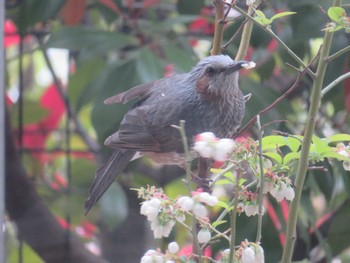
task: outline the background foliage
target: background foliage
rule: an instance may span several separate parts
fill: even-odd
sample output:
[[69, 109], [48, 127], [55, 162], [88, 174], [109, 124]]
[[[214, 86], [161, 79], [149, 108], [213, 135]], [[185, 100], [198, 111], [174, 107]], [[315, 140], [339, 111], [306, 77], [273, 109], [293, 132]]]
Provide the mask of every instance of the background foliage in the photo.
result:
[[[106, 106], [102, 103], [106, 98], [141, 83], [151, 81], [169, 74], [189, 71], [199, 58], [209, 54], [214, 27], [213, 9], [209, 1], [193, 0], [190, 5], [186, 0], [171, 1], [65, 0], [50, 1], [40, 0], [28, 0], [23, 2], [7, 1], [6, 39], [8, 103], [14, 129], [18, 128], [18, 85], [23, 81], [24, 91], [24, 113], [23, 162], [40, 195], [64, 227], [69, 227], [79, 235], [81, 240], [113, 262], [117, 262], [123, 256], [127, 262], [136, 262], [151, 244], [146, 242], [138, 245], [136, 254], [132, 245], [147, 240], [147, 232], [143, 225], [143, 217], [136, 217], [139, 208], [135, 195], [127, 188], [150, 184], [164, 186], [167, 193], [174, 197], [182, 193], [181, 178], [183, 172], [173, 168], [153, 167], [146, 159], [131, 164], [120, 185], [116, 183], [106, 194], [88, 217], [84, 217], [82, 207], [96, 168], [109, 151], [86, 140], [86, 136], [102, 145], [105, 138], [117, 129], [124, 113], [131, 105]], [[342, 168], [340, 163], [315, 163], [328, 169], [308, 172], [299, 219], [297, 250], [300, 260], [308, 257], [311, 250], [318, 244], [336, 257], [348, 248], [350, 229], [346, 220], [350, 217], [348, 206], [350, 184], [349, 175]], [[286, 64], [296, 64], [285, 51], [263, 31], [255, 27], [247, 58], [257, 63], [257, 70], [242, 73], [240, 86], [244, 94], [252, 93], [252, 98], [248, 101], [244, 123], [271, 103], [291, 86], [297, 75], [296, 71]], [[273, 0], [264, 2], [262, 9], [267, 18], [281, 11], [291, 11], [297, 13], [272, 23], [273, 30], [300, 57], [309, 59], [316, 54], [328, 17], [322, 10], [327, 10], [331, 2], [324, 0], [284, 1]], [[265, 127], [265, 135], [275, 130], [302, 135], [310, 91], [310, 80], [306, 76], [294, 93], [262, 117], [261, 124], [270, 124]], [[350, 105], [350, 81], [346, 80], [326, 95], [321, 106], [315, 134], [320, 137], [327, 137], [337, 133], [350, 133], [349, 117]], [[270, 200], [264, 221], [263, 244], [268, 262], [276, 262], [281, 256], [287, 209], [287, 205]], [[50, 76], [44, 55], [51, 48], [69, 50], [69, 53], [58, 55], [69, 63], [66, 80], [61, 76], [62, 68], [54, 68], [60, 83], [49, 80], [45, 82], [38, 76]], [[330, 63], [326, 76], [326, 85], [350, 68], [348, 52]], [[237, 241], [254, 235], [256, 223], [254, 219], [240, 215]], [[349, 35], [342, 30], [335, 32], [331, 53], [349, 45]], [[224, 44], [234, 35], [243, 19], [239, 18], [225, 25]], [[72, 131], [68, 142], [64, 130], [66, 125], [67, 103], [74, 109], [71, 113], [82, 126], [84, 132], [78, 129], [76, 121], [69, 120], [68, 124]], [[9, 262], [16, 262], [17, 250], [15, 236], [9, 230]], [[23, 39], [23, 79], [19, 79], [20, 34]], [[239, 43], [238, 37], [223, 52], [234, 58]], [[71, 148], [68, 174], [66, 152], [67, 142]], [[62, 86], [69, 100], [62, 99], [57, 89]], [[179, 228], [176, 238], [182, 243], [186, 238]], [[28, 258], [36, 255], [27, 247], [24, 252]], [[256, 132], [253, 128], [247, 134], [256, 137]], [[71, 219], [68, 226], [65, 219], [68, 213]], [[139, 224], [139, 228], [132, 228], [134, 224]]]

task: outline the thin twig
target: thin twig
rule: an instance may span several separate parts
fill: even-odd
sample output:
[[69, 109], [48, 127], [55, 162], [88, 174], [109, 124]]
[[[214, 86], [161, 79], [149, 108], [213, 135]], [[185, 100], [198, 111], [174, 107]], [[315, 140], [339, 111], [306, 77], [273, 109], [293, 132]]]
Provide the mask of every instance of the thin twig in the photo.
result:
[[66, 93], [66, 92], [63, 87], [61, 82], [57, 76], [54, 70], [53, 66], [47, 53], [47, 51], [45, 47], [41, 38], [37, 36], [37, 40], [41, 49], [47, 66], [52, 76], [57, 90], [65, 104], [67, 108], [68, 114], [71, 118], [75, 126], [77, 132], [88, 146], [91, 152], [93, 152], [97, 158], [98, 160], [98, 153], [100, 152], [100, 148], [99, 144], [90, 137], [86, 132], [83, 126], [78, 118], [76, 113], [70, 102], [69, 98]]
[[249, 20], [261, 28], [268, 34], [273, 38], [276, 39], [283, 49], [285, 49], [290, 56], [295, 60], [296, 60], [301, 67], [305, 70], [307, 70], [307, 73], [313, 78], [315, 77], [315, 73], [292, 51], [270, 28], [263, 25], [258, 22], [250, 15], [236, 5], [232, 5], [233, 10], [234, 9]]
[[231, 233], [230, 246], [229, 263], [233, 263], [235, 251], [236, 233], [236, 229], [237, 221], [236, 223], [237, 217], [237, 208], [239, 200], [239, 187], [238, 182], [239, 184], [240, 173], [238, 173], [234, 190], [235, 191], [233, 203], [233, 208], [231, 211], [230, 221], [231, 227]]
[[256, 243], [258, 243], [261, 241], [262, 233], [261, 235], [262, 230], [262, 226], [263, 206], [263, 195], [265, 179], [264, 174], [263, 159], [262, 144], [262, 140], [263, 130], [260, 121], [260, 117], [261, 116], [257, 115], [257, 124], [259, 131], [259, 154], [260, 174], [260, 181], [258, 197], [258, 206], [259, 204], [258, 213], [258, 223], [257, 228]]
[[332, 89], [338, 84], [344, 80], [348, 78], [350, 78], [350, 72], [348, 72], [340, 76], [324, 88], [321, 92], [321, 97], [322, 97]]
[[254, 124], [255, 124], [258, 115], [262, 116], [277, 105], [277, 104], [281, 102], [298, 87], [299, 83], [302, 78], [307, 72], [307, 70], [319, 56], [322, 46], [321, 46], [314, 58], [310, 61], [306, 68], [302, 71], [298, 71], [298, 76], [297, 78], [291, 87], [271, 104], [259, 112], [258, 114], [248, 121], [248, 123], [235, 134], [235, 137], [237, 137]]
[[221, 49], [224, 50], [233, 42], [242, 30], [244, 26], [248, 21], [246, 18], [240, 25], [239, 27], [235, 33], [228, 41], [225, 45], [223, 45]]
[[342, 49], [331, 55], [326, 58], [327, 62], [329, 62], [342, 55], [350, 51], [350, 45]]

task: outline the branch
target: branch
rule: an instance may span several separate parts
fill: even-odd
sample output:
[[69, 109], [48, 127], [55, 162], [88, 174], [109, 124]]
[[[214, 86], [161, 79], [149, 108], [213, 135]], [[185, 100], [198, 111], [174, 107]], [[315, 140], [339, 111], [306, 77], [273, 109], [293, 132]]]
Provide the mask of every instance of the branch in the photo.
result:
[[342, 55], [350, 51], [350, 45], [338, 51], [332, 55], [331, 55], [326, 58], [327, 62], [329, 62]]
[[[316, 73], [316, 77], [314, 80], [310, 100], [310, 106], [306, 123], [305, 132], [302, 144], [301, 153], [298, 165], [295, 182], [295, 199], [291, 202], [286, 233], [286, 243], [284, 248], [281, 263], [287, 263], [291, 262], [294, 247], [298, 214], [300, 201], [304, 183], [308, 167], [308, 162], [310, 147], [315, 128], [316, 120], [316, 116], [320, 106], [321, 98], [321, 91], [327, 66], [326, 58], [329, 56], [330, 48], [333, 37], [333, 32], [329, 32], [327, 31], [324, 36], [322, 47]], [[341, 4], [341, 0], [334, 0], [333, 6], [338, 6]]]
[[293, 85], [283, 94], [273, 102], [273, 103], [262, 110], [255, 116], [241, 129], [235, 134], [235, 137], [237, 137], [241, 134], [256, 122], [257, 118], [257, 115], [261, 116], [263, 115], [271, 109], [275, 107], [276, 105], [282, 101], [298, 87], [300, 81], [307, 71], [307, 70], [313, 63], [319, 55], [321, 49], [321, 47], [316, 55], [310, 62], [307, 66], [307, 68], [302, 71], [298, 71], [298, 76]]
[[268, 34], [273, 38], [277, 40], [277, 41], [282, 47], [282, 48], [286, 50], [289, 55], [297, 61], [299, 65], [301, 65], [304, 70], [307, 70], [307, 73], [313, 78], [315, 77], [315, 73], [295, 54], [276, 34], [268, 27], [265, 26], [257, 22], [252, 16], [248, 14], [243, 10], [237, 6], [236, 5], [232, 5], [233, 10], [234, 9], [249, 20], [261, 28]]
[[[251, 37], [253, 26], [254, 25], [253, 21], [249, 20], [244, 24], [240, 45], [235, 58], [236, 61], [244, 59], [245, 55], [246, 56], [249, 45], [249, 44]], [[247, 15], [251, 15], [254, 11], [253, 7], [251, 6], [249, 6]]]
[[321, 91], [321, 97], [322, 97], [332, 89], [338, 84], [342, 81], [348, 78], [350, 78], [350, 72], [348, 72], [340, 76], [332, 82]]
[[211, 50], [211, 55], [217, 55], [221, 53], [222, 40], [223, 36], [224, 15], [224, 10], [225, 4], [223, 0], [213, 0], [213, 4], [215, 8], [215, 28], [213, 42], [213, 46]]

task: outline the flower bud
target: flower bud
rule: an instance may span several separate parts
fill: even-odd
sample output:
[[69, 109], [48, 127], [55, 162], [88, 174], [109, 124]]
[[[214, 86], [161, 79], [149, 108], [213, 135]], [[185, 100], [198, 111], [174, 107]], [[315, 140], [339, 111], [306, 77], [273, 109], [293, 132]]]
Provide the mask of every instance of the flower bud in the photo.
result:
[[197, 237], [199, 243], [204, 243], [208, 242], [211, 238], [211, 234], [209, 230], [207, 229], [209, 228], [203, 228], [198, 232]]
[[179, 250], [179, 244], [178, 246], [177, 242], [173, 242], [169, 243], [168, 247], [168, 251], [173, 254], [176, 254]]
[[193, 211], [194, 215], [200, 218], [202, 218], [202, 219], [207, 217], [208, 216], [208, 212], [205, 206], [199, 203], [196, 203], [193, 208]]
[[247, 247], [243, 250], [242, 255], [242, 263], [255, 263], [258, 261], [256, 261], [254, 249], [251, 247]]

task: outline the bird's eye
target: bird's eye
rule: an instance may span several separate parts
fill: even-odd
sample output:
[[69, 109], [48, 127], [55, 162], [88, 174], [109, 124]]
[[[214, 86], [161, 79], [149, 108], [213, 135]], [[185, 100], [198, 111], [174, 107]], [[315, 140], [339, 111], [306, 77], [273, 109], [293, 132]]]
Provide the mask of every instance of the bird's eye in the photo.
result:
[[206, 70], [206, 74], [209, 76], [211, 76], [215, 74], [216, 72], [216, 70], [214, 68], [210, 67], [209, 66]]

